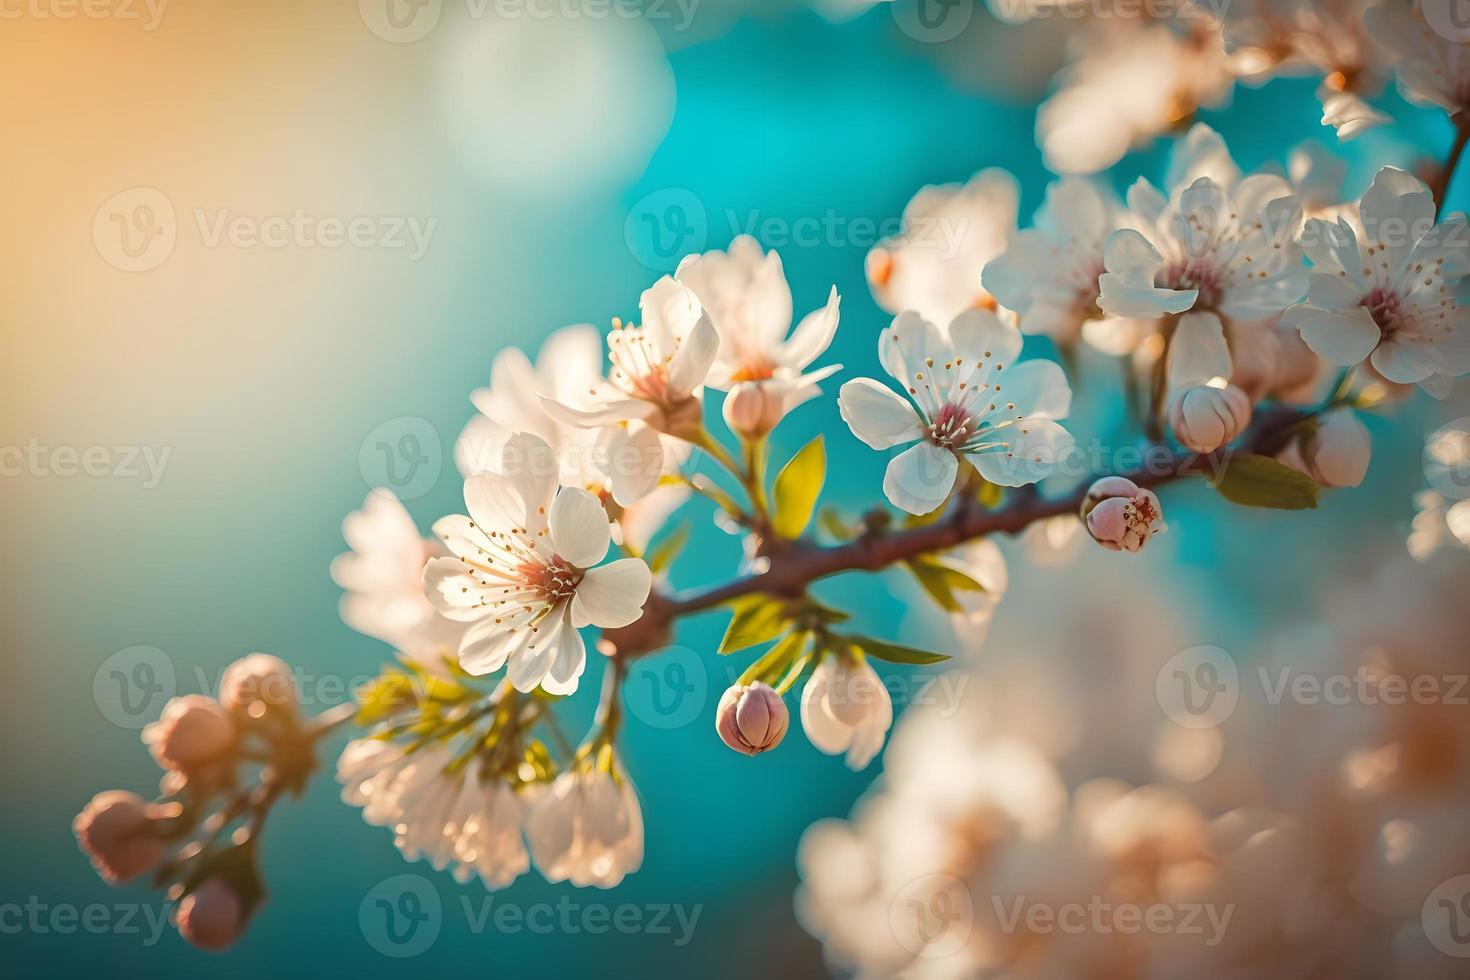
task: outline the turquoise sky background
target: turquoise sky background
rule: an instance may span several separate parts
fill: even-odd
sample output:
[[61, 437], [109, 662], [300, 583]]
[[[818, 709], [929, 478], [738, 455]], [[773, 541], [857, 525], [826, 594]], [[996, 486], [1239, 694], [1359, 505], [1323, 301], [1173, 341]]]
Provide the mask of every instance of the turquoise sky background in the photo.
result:
[[[801, 9], [737, 20], [725, 33], [669, 52], [676, 95], [672, 126], [635, 183], [547, 201], [484, 188], [453, 163], [417, 99], [427, 84], [414, 67], [377, 67], [378, 47], [338, 51], [334, 62], [360, 81], [381, 72], [382, 88], [339, 103], [340, 90], [261, 85], [255, 98], [279, 108], [279, 167], [301, 174], [340, 140], [362, 169], [344, 178], [363, 195], [392, 184], [440, 221], [430, 253], [411, 268], [389, 257], [339, 255], [292, 279], [289, 254], [241, 259], [224, 290], [191, 299], [173, 331], [141, 328], [140, 309], [173, 317], [169, 279], [128, 280], [75, 247], [67, 210], [36, 249], [49, 291], [1, 300], [8, 336], [46, 368], [111, 351], [67, 397], [29, 397], [4, 419], [0, 442], [170, 446], [168, 470], [156, 489], [126, 480], [7, 478], [1, 484], [5, 682], [1, 688], [0, 904], [160, 906], [145, 888], [109, 889], [74, 846], [69, 820], [95, 790], [116, 786], [146, 792], [158, 775], [135, 733], [110, 723], [93, 698], [93, 676], [109, 654], [139, 643], [166, 651], [181, 693], [208, 689], [228, 662], [254, 649], [272, 652], [322, 678], [368, 675], [390, 651], [342, 625], [327, 565], [343, 549], [339, 522], [367, 493], [358, 453], [367, 434], [400, 416], [426, 419], [442, 441], [442, 476], [407, 505], [422, 526], [462, 505], [449, 449], [500, 347], [534, 347], [555, 327], [634, 313], [639, 293], [657, 277], [624, 234], [647, 196], [672, 189], [704, 210], [706, 247], [724, 247], [734, 231], [726, 214], [785, 222], [818, 216], [891, 220], [921, 184], [963, 180], [982, 166], [1004, 166], [1019, 176], [1028, 217], [1049, 181], [1032, 138], [1036, 91], [965, 88], [880, 8], [840, 25]], [[0, 953], [17, 975], [323, 975], [371, 977], [468, 970], [479, 976], [818, 975], [821, 950], [791, 918], [795, 842], [813, 819], [845, 814], [881, 768], [853, 774], [797, 737], [755, 762], [729, 753], [712, 733], [712, 707], [728, 676], [713, 655], [724, 620], [717, 614], [684, 623], [679, 634], [708, 702], [688, 726], [662, 731], [633, 714], [622, 750], [645, 806], [648, 851], [643, 870], [609, 894], [549, 885], [531, 873], [492, 902], [700, 906], [692, 942], [676, 947], [673, 936], [473, 932], [459, 900], [479, 911], [486, 892], [401, 860], [388, 835], [339, 802], [331, 773], [337, 741], [305, 798], [273, 813], [262, 856], [271, 897], [240, 944], [225, 957], [196, 952], [167, 927], [155, 945], [144, 935], [0, 931]], [[1245, 645], [1309, 601], [1304, 582], [1341, 559], [1319, 543], [1373, 520], [1368, 546], [1399, 547], [1420, 473], [1418, 440], [1391, 435], [1421, 423], [1422, 406], [1374, 425], [1376, 468], [1364, 488], [1331, 496], [1310, 518], [1234, 512], [1197, 486], [1169, 495], [1170, 544], [1138, 561], [1179, 565], [1198, 591], [1202, 636]], [[829, 358], [853, 373], [874, 373], [876, 332], [887, 322], [862, 280], [866, 242], [781, 249], [799, 314], [820, 305], [833, 283], [843, 295], [842, 326]], [[1239, 90], [1230, 109], [1207, 113], [1247, 168], [1275, 159], [1304, 136], [1336, 145], [1307, 80]], [[429, 878], [445, 909], [438, 939], [412, 961], [383, 957], [364, 936], [358, 908], [375, 886], [405, 872]], [[829, 398], [802, 409], [779, 433], [778, 456], [824, 431], [839, 474], [826, 500], [855, 510], [877, 498], [884, 459], [853, 440]], [[1450, 131], [1435, 113], [1405, 109], [1406, 124], [1349, 145], [1350, 187], [1361, 188], [1378, 165], [1443, 152]], [[888, 580], [840, 581], [823, 588], [875, 633], [893, 635], [907, 608]], [[684, 510], [697, 532], [675, 579], [683, 587], [723, 577], [739, 550], [695, 504]], [[1079, 401], [1080, 432], [1106, 432], [1122, 418], [1110, 373], [1100, 361]], [[74, 215], [88, 215], [108, 190], [149, 181], [149, 170], [129, 156], [109, 185], [77, 186]], [[999, 26], [980, 17], [944, 57], [960, 64], [992, 57]], [[201, 175], [236, 146], [175, 142], [148, 151], [191, 161]], [[105, 153], [41, 136], [28, 149], [27, 167]], [[99, 302], [90, 322], [106, 339], [90, 350], [71, 333], [77, 295]], [[1116, 179], [1161, 172], [1164, 147], [1127, 157]], [[1012, 595], [1000, 621], [1047, 613], [1046, 595]], [[597, 682], [577, 694], [573, 730], [590, 718]], [[269, 172], [241, 170], [240, 193], [266, 193]], [[8, 365], [15, 386], [33, 370], [24, 356]], [[266, 59], [270, 44], [254, 39], [240, 52]], [[1275, 542], [1268, 568], [1253, 547]]]

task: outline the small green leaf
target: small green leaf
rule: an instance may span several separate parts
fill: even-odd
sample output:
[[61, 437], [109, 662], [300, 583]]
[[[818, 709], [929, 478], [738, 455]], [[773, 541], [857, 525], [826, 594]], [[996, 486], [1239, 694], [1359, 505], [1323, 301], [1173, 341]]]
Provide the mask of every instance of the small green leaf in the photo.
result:
[[374, 679], [361, 689], [357, 696], [359, 705], [353, 722], [360, 726], [370, 726], [394, 714], [401, 709], [416, 703], [415, 680], [407, 674], [391, 670]]
[[915, 665], [931, 665], [949, 660], [950, 656], [891, 643], [864, 636], [848, 636], [843, 638], [860, 649], [868, 656], [891, 663]]
[[810, 634], [804, 631], [797, 630], [786, 635], [752, 663], [739, 677], [738, 684], [745, 685], [759, 680], [771, 683], [787, 671], [791, 661], [799, 656], [801, 651], [806, 645]]
[[1310, 478], [1271, 458], [1254, 454], [1239, 454], [1231, 457], [1224, 475], [1216, 486], [1222, 495], [1233, 502], [1247, 506], [1283, 509], [1314, 509], [1321, 490]]
[[931, 557], [920, 556], [905, 563], [918, 582], [939, 605], [948, 612], [961, 612], [963, 607], [954, 593], [967, 591], [974, 592], [985, 592], [984, 587], [970, 576]]
[[734, 613], [717, 653], [728, 654], [774, 639], [783, 632], [789, 620], [786, 604], [766, 596], [747, 596], [732, 603]]
[[798, 538], [809, 523], [826, 476], [826, 458], [823, 437], [819, 436], [801, 449], [782, 469], [776, 478], [773, 497], [774, 501], [773, 530], [783, 538]]
[[648, 550], [645, 559], [652, 572], [656, 575], [666, 571], [677, 556], [681, 553], [688, 541], [690, 530], [688, 523], [684, 523], [663, 538]]
[[861, 527], [848, 523], [834, 507], [824, 507], [818, 513], [818, 524], [830, 537], [839, 542], [846, 542], [856, 539], [861, 532]]

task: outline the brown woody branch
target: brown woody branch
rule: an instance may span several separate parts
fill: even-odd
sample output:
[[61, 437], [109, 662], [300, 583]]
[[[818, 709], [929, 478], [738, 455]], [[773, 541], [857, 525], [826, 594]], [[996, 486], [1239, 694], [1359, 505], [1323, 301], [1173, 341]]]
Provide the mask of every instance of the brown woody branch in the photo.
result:
[[[654, 652], [670, 642], [672, 624], [679, 617], [704, 611], [734, 599], [756, 594], [799, 597], [813, 581], [850, 571], [876, 572], [894, 564], [996, 533], [1015, 534], [1041, 519], [1078, 512], [1087, 490], [1100, 472], [1065, 496], [1043, 500], [1032, 486], [1010, 493], [1011, 502], [996, 510], [985, 510], [969, 497], [959, 497], [949, 514], [931, 524], [890, 530], [874, 527], [851, 542], [828, 547], [808, 540], [788, 542], [770, 551], [768, 570], [717, 586], [679, 596], [652, 593], [641, 618], [629, 626], [604, 631], [601, 644], [605, 652], [629, 659]], [[1122, 474], [1147, 489], [1187, 476], [1215, 473], [1233, 451], [1274, 455], [1286, 442], [1293, 427], [1305, 414], [1289, 409], [1259, 416], [1237, 449], [1223, 449], [1208, 455], [1178, 452], [1157, 446], [1150, 454], [1156, 465], [1144, 472]]]

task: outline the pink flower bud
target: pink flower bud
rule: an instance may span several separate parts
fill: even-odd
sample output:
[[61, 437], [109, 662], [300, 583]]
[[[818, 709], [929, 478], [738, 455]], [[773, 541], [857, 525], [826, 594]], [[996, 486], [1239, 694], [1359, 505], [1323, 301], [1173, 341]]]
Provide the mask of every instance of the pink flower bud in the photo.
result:
[[732, 749], [751, 756], [767, 751], [780, 743], [787, 731], [789, 724], [789, 713], [783, 700], [770, 686], [762, 682], [756, 682], [748, 686], [732, 686], [726, 690], [718, 706], [716, 726], [721, 739]]
[[724, 419], [732, 431], [748, 439], [762, 439], [778, 424], [784, 414], [785, 400], [783, 393], [774, 385], [761, 382], [742, 382], [735, 385], [726, 397], [723, 406]]
[[227, 712], [213, 699], [203, 695], [188, 695], [173, 698], [166, 704], [159, 720], [145, 727], [141, 736], [160, 766], [171, 769], [190, 769], [216, 760], [231, 749], [235, 737], [234, 726]]
[[1178, 394], [1171, 406], [1169, 416], [1170, 427], [1180, 443], [1192, 450], [1203, 453], [1212, 452], [1233, 440], [1248, 424], [1252, 414], [1250, 400], [1244, 391], [1234, 385], [1221, 387], [1205, 384], [1188, 388]]
[[224, 950], [238, 939], [243, 927], [243, 905], [237, 892], [219, 878], [208, 878], [179, 902], [176, 914], [176, 925], [183, 938], [197, 947], [208, 950]]
[[279, 658], [263, 653], [254, 653], [236, 661], [226, 668], [221, 680], [219, 695], [222, 706], [231, 711], [245, 714], [250, 717], [260, 717], [269, 709], [290, 709], [296, 705], [296, 692], [291, 668]]
[[1160, 502], [1153, 492], [1139, 487], [1129, 479], [1115, 476], [1101, 478], [1090, 487], [1084, 499], [1080, 514], [1094, 540], [1110, 550], [1134, 552], [1140, 550], [1150, 537], [1165, 530]]
[[154, 832], [152, 807], [131, 791], [109, 790], [95, 795], [73, 821], [73, 829], [81, 848], [91, 859], [93, 865], [103, 879], [113, 883], [125, 882], [140, 875], [157, 862], [164, 849], [164, 843]]
[[1293, 439], [1278, 455], [1278, 461], [1303, 473], [1321, 486], [1331, 488], [1359, 486], [1365, 477], [1371, 458], [1371, 439], [1369, 433], [1350, 408], [1339, 408], [1325, 413], [1320, 417], [1314, 430], [1304, 439]]

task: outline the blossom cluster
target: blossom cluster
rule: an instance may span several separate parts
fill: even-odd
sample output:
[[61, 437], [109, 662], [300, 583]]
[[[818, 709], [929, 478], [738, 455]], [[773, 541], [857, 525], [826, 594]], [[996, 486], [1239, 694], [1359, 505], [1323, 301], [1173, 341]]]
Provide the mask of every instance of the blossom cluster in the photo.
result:
[[[198, 694], [175, 697], [165, 705], [158, 720], [143, 728], [142, 739], [163, 772], [159, 796], [151, 802], [128, 790], [109, 790], [96, 794], [75, 818], [72, 831], [102, 879], [119, 886], [149, 874], [154, 887], [163, 887], [173, 905], [172, 918], [182, 937], [197, 947], [214, 951], [231, 946], [243, 932], [264, 894], [257, 865], [258, 837], [266, 815], [281, 792], [299, 792], [314, 765], [312, 745], [317, 733], [299, 717], [294, 679], [288, 664], [273, 656], [257, 652], [232, 663], [221, 676], [218, 698]], [[252, 784], [244, 771], [253, 764], [260, 766], [258, 781]]]

